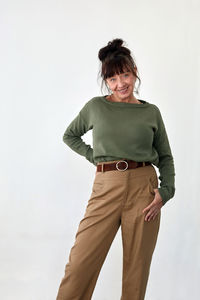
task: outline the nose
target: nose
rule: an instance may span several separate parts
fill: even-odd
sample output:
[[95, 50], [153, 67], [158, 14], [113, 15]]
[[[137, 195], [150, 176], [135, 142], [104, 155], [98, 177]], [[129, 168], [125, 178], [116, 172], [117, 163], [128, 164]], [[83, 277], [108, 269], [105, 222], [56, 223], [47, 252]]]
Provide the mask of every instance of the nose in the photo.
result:
[[124, 79], [122, 78], [118, 78], [117, 85], [119, 89], [123, 89], [121, 88], [125, 87]]

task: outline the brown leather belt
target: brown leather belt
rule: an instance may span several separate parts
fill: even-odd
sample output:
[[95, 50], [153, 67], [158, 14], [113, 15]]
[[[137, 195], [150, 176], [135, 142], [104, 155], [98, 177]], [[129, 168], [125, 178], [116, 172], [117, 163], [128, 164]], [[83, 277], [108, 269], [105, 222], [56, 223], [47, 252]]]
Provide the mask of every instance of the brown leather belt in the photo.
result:
[[151, 165], [151, 162], [136, 162], [132, 160], [123, 159], [113, 163], [106, 163], [100, 162], [97, 166], [97, 172], [102, 172], [114, 170], [124, 171], [128, 169], [132, 169], [148, 165]]

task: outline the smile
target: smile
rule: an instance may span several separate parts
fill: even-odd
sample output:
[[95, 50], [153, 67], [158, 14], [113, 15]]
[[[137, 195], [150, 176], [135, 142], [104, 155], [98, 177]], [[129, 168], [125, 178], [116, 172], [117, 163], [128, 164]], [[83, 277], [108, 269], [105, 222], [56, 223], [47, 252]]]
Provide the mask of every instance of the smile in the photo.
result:
[[128, 87], [121, 90], [118, 91], [120, 92], [126, 92], [128, 88]]

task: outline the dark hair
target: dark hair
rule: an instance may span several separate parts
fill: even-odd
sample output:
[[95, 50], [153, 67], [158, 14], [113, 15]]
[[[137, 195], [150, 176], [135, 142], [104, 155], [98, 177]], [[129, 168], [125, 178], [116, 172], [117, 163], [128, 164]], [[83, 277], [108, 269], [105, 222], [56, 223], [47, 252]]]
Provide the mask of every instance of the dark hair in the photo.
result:
[[117, 38], [110, 41], [108, 42], [107, 46], [104, 47], [100, 49], [98, 53], [98, 57], [102, 64], [101, 65], [98, 76], [100, 75], [102, 79], [101, 87], [101, 91], [102, 93], [102, 88], [104, 83], [109, 93], [109, 89], [106, 83], [106, 79], [115, 75], [115, 74], [119, 74], [127, 71], [131, 71], [135, 77], [139, 80], [139, 86], [135, 91], [138, 95], [139, 91], [138, 90], [141, 83], [141, 81], [138, 75], [138, 71], [134, 60], [129, 49], [121, 45], [125, 42], [121, 39]]

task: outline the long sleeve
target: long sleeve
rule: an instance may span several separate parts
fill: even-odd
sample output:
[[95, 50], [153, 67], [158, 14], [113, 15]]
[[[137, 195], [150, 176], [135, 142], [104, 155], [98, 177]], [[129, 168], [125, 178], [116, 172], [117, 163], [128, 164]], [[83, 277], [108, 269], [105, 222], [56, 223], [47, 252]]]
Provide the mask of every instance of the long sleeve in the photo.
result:
[[89, 124], [86, 113], [87, 113], [87, 102], [75, 118], [69, 125], [65, 131], [63, 138], [64, 143], [65, 143], [74, 151], [83, 156], [89, 161], [94, 164], [93, 155], [93, 149], [90, 145], [85, 143], [81, 137], [82, 136], [89, 130], [93, 128], [93, 126]]
[[163, 200], [163, 205], [165, 205], [167, 201], [173, 197], [175, 193], [175, 175], [174, 160], [172, 155], [170, 146], [167, 134], [163, 120], [160, 111], [157, 106], [153, 106], [156, 107], [157, 114], [157, 122], [158, 126], [154, 136], [154, 140], [153, 143], [156, 150], [158, 154], [159, 160], [157, 167], [158, 165], [160, 175], [159, 176], [160, 181], [160, 186], [158, 189], [161, 196]]

